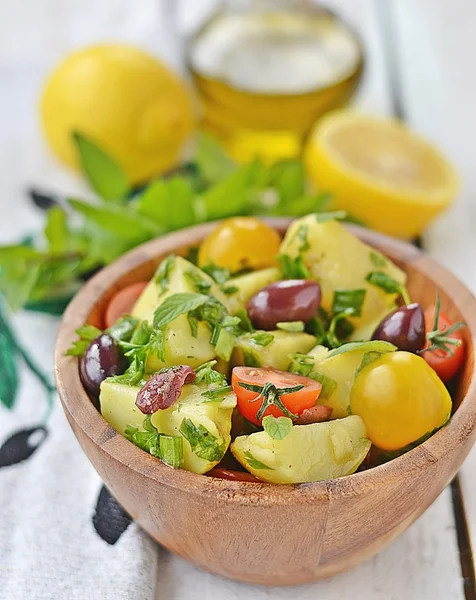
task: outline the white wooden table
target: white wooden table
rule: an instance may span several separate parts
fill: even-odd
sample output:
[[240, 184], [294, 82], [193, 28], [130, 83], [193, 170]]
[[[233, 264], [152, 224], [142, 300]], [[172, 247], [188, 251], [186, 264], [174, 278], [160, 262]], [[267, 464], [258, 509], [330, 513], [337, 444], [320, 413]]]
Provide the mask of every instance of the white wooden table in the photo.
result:
[[[424, 238], [425, 248], [476, 291], [476, 150], [476, 76], [474, 70], [476, 51], [476, 1], [468, 0], [331, 0], [327, 1], [360, 33], [366, 47], [367, 67], [357, 102], [366, 111], [401, 116], [417, 130], [438, 144], [453, 160], [461, 172], [463, 185], [459, 203], [434, 225]], [[41, 84], [47, 72], [62, 55], [73, 47], [104, 39], [118, 39], [138, 43], [159, 54], [172, 64], [179, 65], [179, 45], [163, 25], [164, 16], [158, 0], [101, 0], [0, 0], [0, 243], [15, 240], [40, 225], [41, 216], [30, 209], [25, 191], [29, 184], [64, 193], [87, 192], [81, 181], [61, 168], [48, 153], [42, 142], [35, 109]], [[476, 598], [473, 564], [470, 545], [476, 545], [476, 448], [466, 462], [455, 485], [448, 487], [424, 515], [388, 549], [348, 574], [310, 586], [300, 594], [300, 598], [335, 600], [459, 600]], [[194, 590], [194, 598], [206, 598], [212, 586], [216, 597], [244, 599], [291, 598], [289, 590], [254, 590], [251, 597], [246, 586], [225, 582], [204, 573], [202, 590]], [[186, 597], [192, 567], [176, 557], [165, 555], [161, 569], [164, 584], [175, 574], [173, 593], [159, 584], [160, 598]], [[179, 12], [179, 25], [185, 31], [210, 5], [209, 1], [183, 0]]]

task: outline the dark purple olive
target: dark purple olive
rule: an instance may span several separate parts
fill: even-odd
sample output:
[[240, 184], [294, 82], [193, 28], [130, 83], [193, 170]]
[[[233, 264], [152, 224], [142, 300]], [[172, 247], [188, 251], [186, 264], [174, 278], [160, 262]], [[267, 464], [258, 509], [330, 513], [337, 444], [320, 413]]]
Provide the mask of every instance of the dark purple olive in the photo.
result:
[[124, 373], [128, 366], [127, 360], [115, 341], [110, 335], [103, 333], [92, 341], [87, 348], [80, 362], [80, 377], [83, 384], [89, 394], [95, 398], [99, 398], [100, 385], [106, 378]]
[[253, 296], [247, 304], [247, 311], [254, 326], [259, 329], [270, 330], [275, 329], [277, 323], [282, 322], [300, 321], [307, 322], [315, 315], [320, 305], [321, 293], [319, 284], [315, 281], [303, 280], [284, 280], [269, 285]]
[[425, 345], [426, 335], [424, 316], [423, 310], [419, 304], [414, 303], [406, 306], [400, 307], [384, 318], [375, 331], [372, 337], [373, 340], [380, 340], [387, 341], [395, 345], [397, 349], [415, 353]]

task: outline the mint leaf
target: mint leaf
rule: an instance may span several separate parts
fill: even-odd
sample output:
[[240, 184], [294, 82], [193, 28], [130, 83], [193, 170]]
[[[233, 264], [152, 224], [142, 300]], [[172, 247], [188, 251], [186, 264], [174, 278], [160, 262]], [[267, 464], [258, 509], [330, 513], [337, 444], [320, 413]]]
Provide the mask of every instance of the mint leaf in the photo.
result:
[[291, 430], [293, 426], [292, 420], [287, 417], [280, 417], [276, 418], [271, 415], [263, 417], [262, 424], [265, 432], [272, 438], [277, 440], [281, 440], [285, 438]]
[[169, 282], [170, 275], [175, 265], [175, 257], [172, 253], [164, 259], [159, 266], [156, 272], [154, 277], [154, 281], [158, 284], [161, 290], [161, 295], [167, 291]]
[[195, 369], [196, 377], [194, 384], [198, 384], [202, 382], [206, 383], [207, 385], [216, 384], [222, 386], [227, 384], [225, 376], [221, 373], [213, 369], [213, 368], [217, 363], [216, 359], [205, 363]]
[[261, 332], [257, 332], [252, 334], [249, 338], [253, 343], [260, 346], [265, 347], [272, 343], [274, 339], [274, 335], [267, 332]]
[[258, 460], [254, 458], [252, 454], [248, 451], [247, 450], [244, 454], [245, 459], [250, 468], [254, 469], [258, 469], [275, 470]]
[[375, 360], [382, 356], [382, 352], [374, 351], [370, 351], [365, 353], [359, 366], [356, 370], [355, 375], [356, 378], [362, 370], [364, 368], [369, 364]]
[[334, 295], [332, 309], [333, 314], [339, 314], [351, 309], [350, 315], [359, 317], [361, 314], [363, 304], [366, 294], [366, 289], [356, 289], [352, 290], [344, 289], [334, 290]]
[[127, 314], [126, 316], [119, 318], [118, 321], [107, 330], [107, 333], [116, 340], [119, 341], [129, 342], [131, 339], [139, 323], [138, 319]]
[[324, 374], [317, 371], [312, 371], [308, 376], [321, 384], [322, 388], [318, 399], [327, 400], [332, 396], [338, 385], [336, 381], [328, 376]]
[[68, 231], [66, 214], [62, 208], [58, 207], [54, 207], [47, 211], [47, 221], [45, 229], [45, 236], [49, 245], [49, 252], [53, 254], [60, 254], [64, 252], [68, 249]]
[[254, 327], [252, 323], [246, 310], [247, 309], [241, 309], [235, 316], [239, 318], [240, 319], [240, 323], [239, 325], [242, 330], [248, 332], [252, 332], [254, 331]]
[[289, 372], [305, 376], [309, 375], [313, 369], [315, 362], [314, 358], [308, 355], [296, 352], [290, 355], [291, 363], [288, 368]]
[[212, 434], [201, 424], [197, 427], [190, 418], [184, 418], [182, 422], [179, 430], [181, 434], [189, 443], [193, 452], [199, 457], [210, 462], [215, 462], [221, 459], [226, 450], [226, 444], [224, 441], [219, 445], [218, 439]]
[[161, 228], [166, 231], [171, 231], [186, 227], [196, 223], [195, 208], [195, 194], [189, 182], [181, 177], [176, 176], [166, 180], [162, 179], [154, 181], [148, 186], [135, 203], [135, 208], [137, 212], [155, 223]]
[[219, 267], [219, 266], [212, 263], [207, 264], [201, 269], [212, 278], [217, 284], [221, 286], [227, 282], [231, 278], [231, 273], [230, 269], [226, 268]]
[[138, 214], [128, 207], [121, 207], [113, 205], [102, 206], [98, 206], [73, 198], [68, 200], [73, 209], [84, 216], [102, 229], [122, 238], [124, 240], [134, 244], [138, 244], [151, 238], [161, 233], [161, 229], [149, 220]]
[[206, 294], [209, 293], [211, 286], [211, 282], [203, 277], [198, 269], [190, 269], [184, 273], [185, 277], [191, 282], [197, 292]]
[[78, 132], [73, 132], [73, 138], [80, 156], [83, 171], [93, 189], [106, 201], [120, 201], [125, 198], [129, 190], [127, 179], [122, 169], [116, 161], [90, 140]]
[[236, 170], [237, 166], [224, 152], [221, 145], [211, 136], [201, 132], [198, 138], [195, 153], [194, 159], [203, 178], [211, 183], [219, 180]]
[[163, 327], [174, 320], [181, 315], [194, 310], [203, 305], [210, 300], [210, 297], [203, 294], [193, 293], [177, 293], [166, 298], [155, 311], [154, 316], [153, 325], [154, 329]]
[[73, 342], [72, 346], [65, 352], [65, 356], [82, 356], [92, 340], [93, 340], [103, 332], [94, 326], [86, 324], [75, 331], [77, 335], [78, 335], [79, 339]]
[[233, 172], [221, 179], [206, 191], [203, 194], [201, 199], [205, 210], [206, 220], [214, 220], [248, 212], [250, 207], [255, 189], [257, 170], [257, 165], [253, 163], [246, 165], [240, 166]]

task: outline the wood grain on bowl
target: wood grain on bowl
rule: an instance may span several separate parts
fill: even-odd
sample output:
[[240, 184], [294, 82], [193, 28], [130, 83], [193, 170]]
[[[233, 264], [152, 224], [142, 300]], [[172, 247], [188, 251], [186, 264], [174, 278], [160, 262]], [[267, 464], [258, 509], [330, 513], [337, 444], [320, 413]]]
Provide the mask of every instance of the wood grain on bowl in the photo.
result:
[[[434, 303], [435, 291], [439, 290], [443, 309], [452, 319], [466, 321], [465, 337], [467, 344], [466, 362], [455, 386], [454, 396], [456, 411], [448, 424], [426, 442], [401, 457], [378, 467], [335, 480], [299, 485], [277, 485], [224, 480], [172, 469], [133, 445], [110, 427], [89, 400], [79, 380], [77, 360], [63, 355], [75, 336], [75, 330], [86, 321], [101, 327], [105, 306], [114, 293], [125, 286], [151, 277], [161, 259], [172, 251], [182, 255], [190, 245], [197, 245], [217, 225], [212, 223], [174, 233], [148, 243], [129, 253], [91, 279], [72, 301], [64, 315], [56, 344], [56, 377], [59, 394], [67, 417], [83, 449], [108, 487], [127, 512], [154, 538], [173, 552], [213, 573], [248, 582], [273, 585], [288, 585], [308, 582], [344, 571], [376, 553], [400, 534], [425, 511], [455, 475], [473, 444], [476, 436], [476, 384], [474, 376], [474, 342], [476, 334], [476, 300], [457, 278], [412, 246], [358, 227], [350, 227], [354, 233], [386, 254], [407, 272], [410, 296], [425, 307]], [[290, 221], [286, 219], [267, 219], [283, 234]]]

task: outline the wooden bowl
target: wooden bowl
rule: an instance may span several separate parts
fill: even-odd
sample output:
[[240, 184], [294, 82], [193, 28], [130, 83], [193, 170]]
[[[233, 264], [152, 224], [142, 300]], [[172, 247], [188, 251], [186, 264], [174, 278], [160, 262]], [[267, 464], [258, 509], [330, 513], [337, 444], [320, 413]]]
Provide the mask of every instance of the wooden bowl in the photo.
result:
[[[160, 260], [171, 252], [182, 253], [187, 246], [199, 244], [217, 224], [206, 224], [171, 234], [146, 244], [130, 252], [92, 278], [77, 295], [66, 310], [58, 336], [56, 348], [56, 378], [58, 390], [68, 420], [80, 444], [106, 485], [124, 508], [150, 535], [168, 549], [210, 572], [246, 582], [273, 585], [299, 584], [334, 575], [352, 567], [379, 551], [399, 535], [424, 512], [456, 474], [475, 440], [476, 408], [476, 384], [474, 374], [473, 346], [476, 333], [476, 301], [468, 290], [451, 274], [413, 246], [358, 227], [350, 227], [354, 233], [386, 254], [407, 272], [411, 297], [425, 306], [434, 303], [436, 289], [440, 292], [443, 310], [453, 319], [466, 321], [465, 335], [468, 350], [464, 369], [454, 387], [455, 414], [447, 425], [424, 443], [401, 457], [378, 467], [335, 480], [299, 485], [258, 484], [223, 480], [172, 469], [133, 445], [111, 428], [89, 400], [79, 380], [77, 360], [63, 355], [75, 337], [75, 330], [86, 321], [101, 327], [104, 309], [111, 296], [125, 285], [151, 277]], [[268, 219], [269, 223], [283, 233], [289, 223], [289, 219]]]

